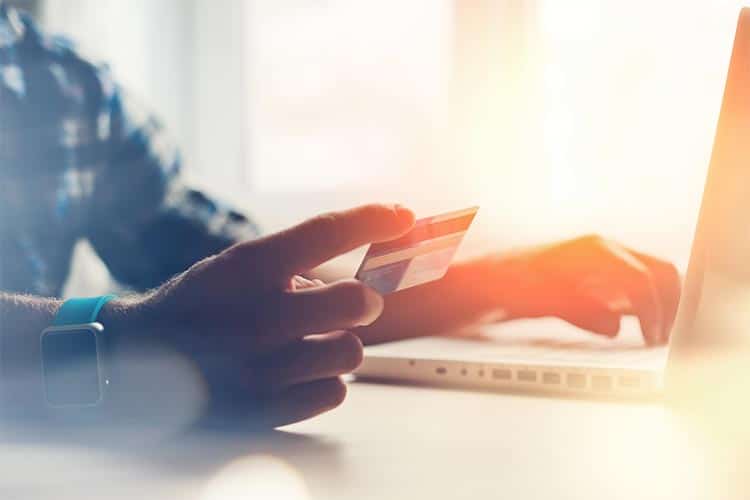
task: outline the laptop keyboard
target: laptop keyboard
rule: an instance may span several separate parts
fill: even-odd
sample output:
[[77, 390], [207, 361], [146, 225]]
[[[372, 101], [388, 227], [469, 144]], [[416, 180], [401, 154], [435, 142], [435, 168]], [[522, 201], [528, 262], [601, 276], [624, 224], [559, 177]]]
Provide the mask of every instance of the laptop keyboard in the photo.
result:
[[645, 346], [636, 322], [623, 320], [623, 327], [618, 338], [612, 339], [590, 334], [556, 320], [538, 320], [512, 323], [490, 328], [477, 338], [433, 338], [409, 340], [368, 348], [365, 352], [370, 355], [472, 361], [495, 363], [509, 362], [519, 364], [569, 365], [648, 369], [662, 369], [666, 362], [668, 347], [649, 348]]

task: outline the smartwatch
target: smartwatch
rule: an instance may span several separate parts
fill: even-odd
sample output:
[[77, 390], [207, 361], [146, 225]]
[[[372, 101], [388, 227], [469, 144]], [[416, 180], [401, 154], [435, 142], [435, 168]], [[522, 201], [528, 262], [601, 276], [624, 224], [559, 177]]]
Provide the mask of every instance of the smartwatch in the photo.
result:
[[43, 331], [40, 338], [42, 370], [47, 403], [53, 407], [87, 407], [99, 405], [105, 398], [105, 391], [109, 383], [108, 373], [106, 364], [107, 342], [104, 325], [97, 321], [102, 307], [116, 296], [109, 295], [99, 297], [70, 299], [63, 303], [57, 313], [52, 325]]

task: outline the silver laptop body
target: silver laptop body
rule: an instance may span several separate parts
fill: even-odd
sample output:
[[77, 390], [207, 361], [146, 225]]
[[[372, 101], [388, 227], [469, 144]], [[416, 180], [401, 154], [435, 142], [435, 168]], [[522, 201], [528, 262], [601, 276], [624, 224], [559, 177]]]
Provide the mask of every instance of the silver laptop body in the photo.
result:
[[744, 223], [750, 210], [750, 9], [743, 9], [740, 16], [714, 147], [682, 298], [669, 348], [645, 348], [635, 319], [625, 318], [620, 336], [615, 340], [584, 334], [576, 328], [556, 319], [528, 320], [487, 327], [478, 338], [425, 338], [402, 341], [366, 348], [364, 364], [354, 373], [361, 379], [506, 391], [528, 391], [585, 396], [652, 397], [661, 394], [668, 357], [670, 366], [712, 343], [727, 342], [720, 335], [737, 337], [737, 328], [727, 327], [727, 318], [744, 313], [750, 325], [750, 259], [750, 226]]

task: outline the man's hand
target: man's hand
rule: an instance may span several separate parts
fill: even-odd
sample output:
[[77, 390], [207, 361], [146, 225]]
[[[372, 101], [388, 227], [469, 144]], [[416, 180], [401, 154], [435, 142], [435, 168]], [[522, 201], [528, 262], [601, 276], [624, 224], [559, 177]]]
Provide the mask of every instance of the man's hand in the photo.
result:
[[359, 329], [358, 333], [365, 343], [375, 343], [410, 336], [448, 333], [476, 323], [489, 316], [505, 320], [554, 316], [595, 333], [614, 337], [618, 334], [622, 315], [633, 315], [638, 317], [646, 344], [655, 345], [666, 342], [676, 314], [680, 292], [680, 277], [673, 265], [596, 236], [589, 236], [556, 244], [478, 259], [454, 266], [443, 280], [387, 296], [385, 313], [373, 325]]
[[[338, 377], [355, 369], [362, 360], [362, 345], [358, 338], [347, 330], [372, 323], [383, 311], [383, 300], [377, 293], [352, 279], [327, 285], [302, 278], [301, 274], [338, 255], [368, 243], [396, 238], [410, 229], [414, 221], [413, 213], [400, 207], [372, 205], [343, 212], [319, 216], [283, 232], [258, 240], [236, 245], [217, 255], [201, 261], [145, 298], [110, 303], [105, 309], [104, 324], [116, 324], [122, 338], [142, 331], [141, 338], [125, 338], [126, 342], [147, 344], [156, 340], [177, 351], [197, 365], [208, 387], [213, 407], [235, 413], [245, 410], [265, 425], [277, 426], [305, 419], [335, 407], [342, 402], [347, 389]], [[127, 387], [130, 392], [137, 392], [139, 387]]]
[[[490, 277], [512, 276], [509, 282], [517, 287], [514, 293], [505, 293], [501, 306], [509, 319], [550, 316], [558, 317], [588, 331], [613, 337], [619, 333], [620, 320], [623, 315], [633, 315], [638, 318], [645, 341], [650, 345], [666, 343], [676, 315], [681, 289], [680, 277], [675, 267], [671, 264], [624, 247], [617, 243], [594, 235], [521, 252], [495, 259], [489, 258], [478, 267], [486, 267]], [[491, 285], [490, 290], [501, 291]]]

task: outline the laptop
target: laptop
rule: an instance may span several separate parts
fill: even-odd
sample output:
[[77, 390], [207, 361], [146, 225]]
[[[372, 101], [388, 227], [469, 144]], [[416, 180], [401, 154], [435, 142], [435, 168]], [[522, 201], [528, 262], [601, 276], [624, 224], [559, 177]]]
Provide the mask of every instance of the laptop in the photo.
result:
[[681, 301], [669, 347], [645, 348], [636, 319], [625, 318], [619, 339], [613, 340], [583, 333], [576, 328], [556, 319], [526, 320], [488, 327], [479, 338], [425, 338], [408, 340], [366, 348], [364, 363], [355, 373], [358, 379], [506, 391], [536, 391], [558, 395], [655, 396], [663, 391], [665, 368], [689, 357], [691, 352], [720, 344], [747, 342], [734, 325], [750, 325], [750, 232], [745, 222], [750, 205], [750, 9], [743, 9], [740, 16], [710, 165]]

